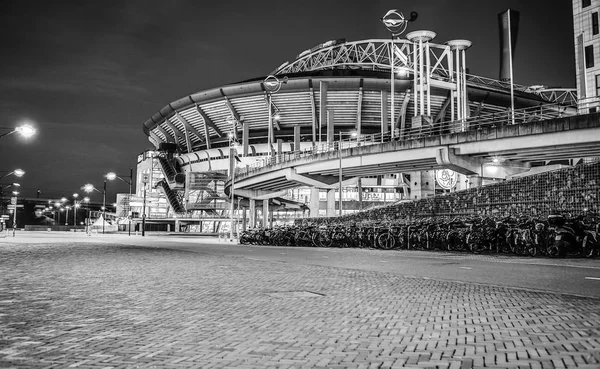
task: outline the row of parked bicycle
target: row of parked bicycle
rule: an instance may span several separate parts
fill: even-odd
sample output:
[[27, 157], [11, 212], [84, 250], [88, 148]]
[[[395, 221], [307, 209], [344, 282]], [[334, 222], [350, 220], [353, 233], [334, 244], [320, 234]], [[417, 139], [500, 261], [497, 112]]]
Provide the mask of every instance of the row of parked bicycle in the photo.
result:
[[567, 255], [593, 257], [600, 253], [599, 233], [600, 229], [600, 221], [598, 216], [590, 214], [574, 217], [567, 214], [553, 214], [544, 219], [538, 219], [530, 217], [477, 217], [444, 219], [436, 218], [427, 218], [408, 223], [392, 223], [384, 224], [380, 222], [366, 221], [349, 224], [341, 224], [315, 225], [310, 223], [277, 227], [270, 229], [257, 228], [242, 232], [239, 240], [240, 244], [286, 246], [360, 248], [462, 251], [477, 253], [501, 253], [536, 256], [563, 257]]

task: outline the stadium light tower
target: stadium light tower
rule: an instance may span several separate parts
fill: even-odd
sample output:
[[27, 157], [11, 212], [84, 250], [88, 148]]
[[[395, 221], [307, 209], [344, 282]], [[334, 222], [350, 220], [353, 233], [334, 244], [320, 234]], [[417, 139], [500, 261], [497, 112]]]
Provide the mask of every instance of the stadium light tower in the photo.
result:
[[[395, 112], [395, 61], [394, 63], [395, 46], [394, 39], [400, 35], [406, 30], [408, 23], [416, 20], [418, 16], [416, 12], [411, 12], [411, 16], [410, 19], [405, 19], [402, 13], [395, 9], [391, 9], [380, 19], [391, 34], [391, 40], [389, 53], [390, 65], [391, 102], [391, 137], [394, 138]], [[416, 58], [414, 58], [413, 62], [416, 62]]]

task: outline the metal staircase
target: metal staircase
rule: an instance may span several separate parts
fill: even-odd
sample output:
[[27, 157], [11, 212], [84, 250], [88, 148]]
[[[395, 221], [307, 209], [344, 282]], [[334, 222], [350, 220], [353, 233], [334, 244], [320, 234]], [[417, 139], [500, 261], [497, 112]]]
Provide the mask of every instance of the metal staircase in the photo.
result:
[[186, 211], [182, 203], [180, 196], [177, 191], [171, 189], [169, 185], [165, 179], [163, 179], [157, 182], [156, 187], [161, 187], [167, 198], [170, 205], [175, 213], [185, 213]]

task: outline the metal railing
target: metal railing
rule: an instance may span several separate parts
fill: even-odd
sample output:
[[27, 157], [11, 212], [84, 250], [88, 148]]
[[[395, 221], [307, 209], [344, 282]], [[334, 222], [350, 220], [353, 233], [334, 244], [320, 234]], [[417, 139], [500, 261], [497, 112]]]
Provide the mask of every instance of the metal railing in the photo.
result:
[[421, 125], [383, 134], [363, 134], [354, 138], [328, 143], [316, 144], [309, 148], [302, 150], [292, 151], [266, 157], [258, 160], [253, 164], [236, 168], [235, 176], [242, 178], [250, 174], [275, 165], [311, 157], [315, 159], [322, 155], [330, 157], [332, 153], [347, 149], [364, 146], [381, 144], [392, 141], [407, 141], [439, 136], [447, 134], [477, 131], [486, 128], [493, 128], [501, 126], [509, 126], [569, 116], [577, 115], [577, 106], [570, 105], [566, 106], [557, 104], [546, 104], [517, 110], [481, 115], [460, 120], [436, 122], [426, 122], [424, 119]]

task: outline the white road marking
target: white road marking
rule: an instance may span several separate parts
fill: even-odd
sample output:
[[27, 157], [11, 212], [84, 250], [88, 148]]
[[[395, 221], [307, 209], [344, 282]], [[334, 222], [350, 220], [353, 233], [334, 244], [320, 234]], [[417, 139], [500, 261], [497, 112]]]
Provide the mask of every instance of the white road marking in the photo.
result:
[[459, 268], [464, 269], [470, 270], [473, 268], [467, 267], [461, 267]]
[[280, 253], [281, 255], [285, 255], [287, 253]]
[[600, 280], [600, 278], [596, 277], [585, 277], [585, 279], [594, 280]]
[[387, 263], [387, 261], [378, 261], [382, 263]]

